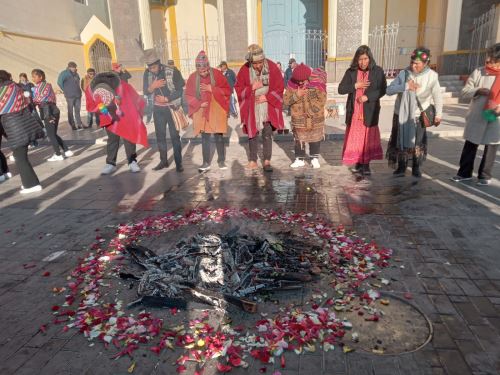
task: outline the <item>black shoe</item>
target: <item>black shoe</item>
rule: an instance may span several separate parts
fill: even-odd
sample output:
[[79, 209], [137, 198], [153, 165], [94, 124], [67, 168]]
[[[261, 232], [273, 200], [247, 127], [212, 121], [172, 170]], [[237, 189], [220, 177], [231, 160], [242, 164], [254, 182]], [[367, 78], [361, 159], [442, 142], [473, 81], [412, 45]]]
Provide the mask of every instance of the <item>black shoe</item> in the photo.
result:
[[210, 165], [207, 163], [203, 163], [202, 166], [199, 167], [198, 170], [199, 173], [202, 173], [207, 171], [210, 170]]
[[420, 168], [413, 168], [412, 171], [412, 175], [415, 177], [420, 178], [422, 175], [419, 169]]
[[228, 168], [225, 162], [218, 162], [219, 169], [222, 170], [227, 170]]
[[393, 172], [394, 177], [404, 177], [405, 175], [405, 171], [400, 169], [398, 169]]
[[158, 165], [153, 168], [154, 171], [157, 171], [168, 167], [168, 162], [164, 161], [160, 161]]
[[363, 166], [362, 164], [362, 173], [363, 175], [367, 175], [367, 176], [371, 175], [371, 171], [369, 166], [368, 164], [364, 164]]
[[271, 165], [269, 164], [265, 164], [263, 167], [264, 172], [273, 172], [273, 169]]
[[178, 165], [177, 167], [176, 165], [176, 171], [179, 172], [183, 172], [184, 170], [183, 166], [182, 165]]
[[361, 164], [357, 163], [356, 162], [355, 166], [349, 168], [349, 170], [353, 173], [358, 173], [362, 172], [362, 168]]

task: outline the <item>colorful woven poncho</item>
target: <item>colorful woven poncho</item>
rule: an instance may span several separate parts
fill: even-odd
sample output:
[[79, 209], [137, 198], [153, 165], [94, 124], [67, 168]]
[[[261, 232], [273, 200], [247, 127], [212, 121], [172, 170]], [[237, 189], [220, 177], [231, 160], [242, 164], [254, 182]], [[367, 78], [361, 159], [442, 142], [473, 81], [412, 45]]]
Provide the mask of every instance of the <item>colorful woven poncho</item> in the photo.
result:
[[21, 87], [11, 81], [7, 81], [0, 85], [0, 115], [4, 114], [11, 113], [19, 112], [27, 106]]

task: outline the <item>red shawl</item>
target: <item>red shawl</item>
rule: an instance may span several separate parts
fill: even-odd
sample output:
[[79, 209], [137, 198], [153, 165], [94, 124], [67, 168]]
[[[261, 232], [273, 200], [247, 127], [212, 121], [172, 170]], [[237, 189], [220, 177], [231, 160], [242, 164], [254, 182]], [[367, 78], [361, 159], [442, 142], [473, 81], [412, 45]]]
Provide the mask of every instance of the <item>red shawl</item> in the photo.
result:
[[145, 147], [149, 147], [147, 136], [147, 131], [143, 119], [143, 115], [145, 104], [144, 100], [134, 89], [131, 85], [122, 80], [116, 91], [116, 95], [120, 97], [120, 102], [119, 106], [122, 113], [118, 122], [114, 122], [109, 114], [100, 113], [89, 86], [85, 92], [86, 98], [86, 107], [89, 112], [95, 112], [99, 113], [100, 123], [100, 127], [105, 127], [113, 133], [135, 144], [140, 144]]
[[[243, 131], [247, 134], [249, 138], [253, 138], [258, 134], [255, 118], [255, 94], [252, 88], [252, 83], [250, 77], [250, 65], [247, 63], [240, 68], [237, 77], [237, 81], [235, 85], [235, 89], [237, 93], [240, 109], [241, 120], [243, 124]], [[268, 104], [268, 120], [275, 129], [284, 129], [284, 123], [282, 110], [284, 83], [280, 70], [273, 61], [267, 59], [269, 70], [269, 91], [266, 96]]]
[[485, 69], [488, 74], [492, 76], [496, 76], [494, 83], [491, 88], [489, 98], [486, 104], [485, 109], [495, 110], [498, 105], [500, 105], [500, 68], [494, 68], [487, 66]]
[[[187, 81], [185, 91], [185, 97], [189, 107], [188, 115], [191, 117], [199, 110], [203, 102], [208, 102], [209, 105], [204, 109], [203, 114], [207, 121], [209, 120], [210, 103], [213, 97], [217, 101], [222, 108], [227, 112], [229, 111], [230, 98], [232, 90], [223, 74], [217, 69], [210, 68], [212, 72], [214, 81], [212, 85], [212, 95], [210, 92], [202, 91], [197, 87], [197, 71], [191, 74]], [[211, 77], [210, 74], [205, 77], [200, 77], [200, 83], [211, 84]], [[198, 98], [197, 93], [201, 96]]]

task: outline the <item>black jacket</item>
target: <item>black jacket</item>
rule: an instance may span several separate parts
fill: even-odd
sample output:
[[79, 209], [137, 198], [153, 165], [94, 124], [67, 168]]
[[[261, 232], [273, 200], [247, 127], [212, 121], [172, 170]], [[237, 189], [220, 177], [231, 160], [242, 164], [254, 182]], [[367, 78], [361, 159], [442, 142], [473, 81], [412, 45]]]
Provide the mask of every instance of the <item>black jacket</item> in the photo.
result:
[[[364, 125], [367, 127], [377, 126], [378, 124], [380, 111], [380, 98], [384, 96], [386, 92], [387, 83], [383, 69], [380, 67], [375, 65], [370, 71], [369, 76], [370, 86], [365, 90], [365, 94], [369, 99], [363, 104], [364, 114]], [[356, 91], [354, 86], [357, 80], [357, 74], [358, 70], [349, 68], [346, 72], [338, 87], [338, 91], [340, 95], [348, 94], [348, 97], [346, 107], [346, 125], [350, 126], [354, 110], [354, 103]]]
[[172, 69], [162, 64], [159, 73], [156, 75], [152, 73], [147, 69], [145, 70], [143, 78], [143, 95], [159, 95], [167, 97], [170, 102], [183, 96], [183, 89], [185, 82], [180, 71], [176, 68], [173, 68], [173, 75], [172, 79], [174, 87], [174, 91], [170, 91], [167, 86], [167, 85], [161, 88], [156, 89], [153, 93], [148, 93], [148, 88], [151, 82], [156, 79], [166, 79], [166, 70]]

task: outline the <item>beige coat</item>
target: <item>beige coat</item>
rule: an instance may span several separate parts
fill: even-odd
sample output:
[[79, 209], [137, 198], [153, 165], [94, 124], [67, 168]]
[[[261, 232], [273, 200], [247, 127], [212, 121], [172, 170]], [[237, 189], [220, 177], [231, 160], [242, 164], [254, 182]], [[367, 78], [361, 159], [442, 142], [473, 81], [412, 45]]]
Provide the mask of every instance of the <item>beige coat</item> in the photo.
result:
[[461, 94], [463, 99], [471, 99], [471, 101], [468, 112], [466, 116], [466, 124], [464, 132], [464, 139], [478, 145], [483, 145], [500, 144], [500, 121], [498, 117], [495, 122], [488, 122], [481, 116], [488, 99], [488, 96], [475, 96], [478, 89], [483, 88], [490, 89], [495, 81], [495, 76], [486, 75], [484, 67], [475, 70], [469, 77], [465, 86], [462, 90]]

